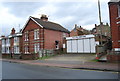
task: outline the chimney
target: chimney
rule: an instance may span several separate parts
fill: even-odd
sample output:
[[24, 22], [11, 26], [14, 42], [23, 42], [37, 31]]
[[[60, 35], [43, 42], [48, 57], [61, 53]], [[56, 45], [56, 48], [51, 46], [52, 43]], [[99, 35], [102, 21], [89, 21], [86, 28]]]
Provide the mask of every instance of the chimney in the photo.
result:
[[75, 24], [75, 29], [77, 29], [77, 24]]
[[11, 33], [12, 34], [10, 35], [15, 34], [15, 30], [16, 29], [12, 28]]
[[40, 19], [44, 21], [48, 21], [48, 16], [43, 14], [42, 14], [40, 18]]

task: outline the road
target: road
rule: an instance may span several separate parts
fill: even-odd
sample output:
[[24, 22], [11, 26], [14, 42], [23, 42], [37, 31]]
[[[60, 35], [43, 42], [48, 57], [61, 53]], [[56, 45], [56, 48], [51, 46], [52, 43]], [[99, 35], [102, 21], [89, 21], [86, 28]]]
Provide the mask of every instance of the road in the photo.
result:
[[2, 79], [118, 79], [118, 73], [113, 72], [109, 72], [95, 71], [86, 70], [74, 69], [63, 68], [55, 67], [51, 67], [43, 66], [33, 65], [23, 64], [17, 63], [3, 62], [2, 65]]

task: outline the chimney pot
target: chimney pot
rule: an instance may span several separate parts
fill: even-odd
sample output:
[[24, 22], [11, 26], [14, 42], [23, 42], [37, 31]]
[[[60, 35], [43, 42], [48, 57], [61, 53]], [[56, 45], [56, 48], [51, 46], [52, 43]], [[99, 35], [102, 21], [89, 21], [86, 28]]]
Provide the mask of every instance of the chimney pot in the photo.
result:
[[48, 21], [48, 16], [44, 14], [42, 14], [40, 18], [40, 19], [44, 21]]

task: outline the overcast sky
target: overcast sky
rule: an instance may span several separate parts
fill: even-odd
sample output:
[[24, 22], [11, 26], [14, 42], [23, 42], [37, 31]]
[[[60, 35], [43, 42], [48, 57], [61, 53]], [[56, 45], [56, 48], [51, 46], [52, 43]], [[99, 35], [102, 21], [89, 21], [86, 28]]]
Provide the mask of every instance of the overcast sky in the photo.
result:
[[[45, 14], [49, 16], [49, 21], [55, 22], [61, 24], [61, 25], [69, 30], [71, 30], [73, 29], [75, 24], [78, 24], [76, 25], [81, 26], [86, 29], [90, 29], [94, 28], [94, 24], [99, 24], [98, 9], [98, 7], [97, 0], [62, 0], [40, 0], [35, 1], [26, 0], [14, 1], [12, 0], [8, 2], [6, 0], [0, 1], [0, 35], [6, 35], [10, 34], [11, 30], [14, 27], [18, 33], [19, 29], [22, 29], [29, 17], [30, 16], [37, 17], [41, 16], [38, 14]], [[101, 2], [101, 3], [102, 21], [106, 23], [107, 21], [109, 24], [109, 18], [108, 1], [110, 0], [100, 0]]]

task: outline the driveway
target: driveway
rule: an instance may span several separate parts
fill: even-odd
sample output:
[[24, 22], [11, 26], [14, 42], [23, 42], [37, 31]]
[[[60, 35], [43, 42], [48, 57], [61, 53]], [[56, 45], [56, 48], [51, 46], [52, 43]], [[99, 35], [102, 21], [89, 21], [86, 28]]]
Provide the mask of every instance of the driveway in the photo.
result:
[[54, 56], [53, 57], [43, 60], [49, 62], [47, 61], [51, 62], [49, 61], [54, 62], [52, 61], [56, 62], [69, 63], [74, 63], [74, 64], [78, 62], [81, 63], [88, 62], [96, 58], [94, 57], [97, 55], [93, 54], [64, 54], [60, 55]]

